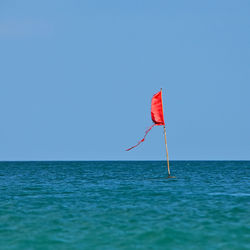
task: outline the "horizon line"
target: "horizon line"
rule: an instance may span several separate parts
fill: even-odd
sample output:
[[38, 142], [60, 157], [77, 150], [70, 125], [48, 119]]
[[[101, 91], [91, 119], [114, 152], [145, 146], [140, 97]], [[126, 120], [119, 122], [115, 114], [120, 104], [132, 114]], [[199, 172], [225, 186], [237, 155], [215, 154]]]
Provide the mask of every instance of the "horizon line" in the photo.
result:
[[[139, 162], [137, 161], [143, 162], [147, 162], [158, 161], [160, 162], [165, 161], [167, 160], [0, 160], [0, 164], [2, 162]], [[245, 159], [237, 160], [228, 159], [218, 160], [214, 159], [206, 160], [199, 160], [195, 159], [197, 160], [170, 160], [170, 162], [183, 161], [250, 161], [250, 159], [246, 160]]]

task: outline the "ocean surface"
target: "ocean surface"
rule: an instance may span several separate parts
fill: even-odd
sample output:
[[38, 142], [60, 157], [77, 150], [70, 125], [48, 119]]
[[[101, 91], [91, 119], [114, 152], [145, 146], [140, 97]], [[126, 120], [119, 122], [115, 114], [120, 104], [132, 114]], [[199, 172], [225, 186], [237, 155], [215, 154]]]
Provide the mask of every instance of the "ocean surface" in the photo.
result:
[[161, 161], [115, 162], [0, 162], [0, 249], [106, 249], [212, 249], [250, 249], [250, 162], [242, 161], [176, 161], [170, 163], [172, 172], [176, 179], [166, 179], [166, 162]]

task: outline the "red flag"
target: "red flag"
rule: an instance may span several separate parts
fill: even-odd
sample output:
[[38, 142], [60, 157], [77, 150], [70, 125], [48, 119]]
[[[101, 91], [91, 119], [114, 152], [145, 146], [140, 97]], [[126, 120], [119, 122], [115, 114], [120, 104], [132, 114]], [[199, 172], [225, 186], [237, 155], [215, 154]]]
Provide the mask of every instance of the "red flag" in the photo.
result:
[[163, 110], [162, 95], [162, 89], [161, 91], [155, 94], [152, 99], [151, 104], [151, 117], [154, 124], [149, 127], [149, 129], [147, 129], [144, 136], [135, 146], [131, 147], [125, 151], [128, 151], [134, 148], [140, 144], [140, 143], [144, 141], [146, 136], [151, 129], [155, 126], [161, 125], [165, 125], [164, 118]]
[[151, 103], [151, 116], [152, 120], [155, 124], [156, 125], [165, 125], [163, 111], [162, 95], [162, 91], [159, 92], [153, 96]]

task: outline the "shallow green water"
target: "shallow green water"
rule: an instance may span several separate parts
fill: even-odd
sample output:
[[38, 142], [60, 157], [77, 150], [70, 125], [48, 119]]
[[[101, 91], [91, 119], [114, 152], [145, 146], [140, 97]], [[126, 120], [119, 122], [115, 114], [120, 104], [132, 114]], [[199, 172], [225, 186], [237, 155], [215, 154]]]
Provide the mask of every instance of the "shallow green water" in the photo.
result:
[[250, 162], [187, 162], [171, 162], [172, 170], [177, 179], [171, 180], [165, 179], [166, 171], [165, 162], [4, 162], [0, 163], [0, 249], [151, 249], [250, 249]]

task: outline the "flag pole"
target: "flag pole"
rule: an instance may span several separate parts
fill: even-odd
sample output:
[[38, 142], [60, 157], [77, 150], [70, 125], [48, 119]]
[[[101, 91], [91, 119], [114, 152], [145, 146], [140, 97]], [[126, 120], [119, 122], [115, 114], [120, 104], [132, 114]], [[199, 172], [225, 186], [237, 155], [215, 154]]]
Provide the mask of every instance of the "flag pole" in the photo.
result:
[[[171, 174], [170, 173], [169, 158], [168, 154], [167, 141], [166, 132], [165, 123], [164, 126], [164, 134], [165, 140], [166, 152], [167, 162], [168, 174], [168, 178], [172, 178]], [[162, 89], [161, 87], [161, 92], [162, 106], [162, 111], [163, 109], [163, 104], [162, 93]]]
[[170, 168], [169, 163], [168, 150], [167, 145], [166, 130], [165, 126], [164, 124], [164, 129], [165, 141], [166, 151], [167, 161], [168, 175], [170, 178]]

